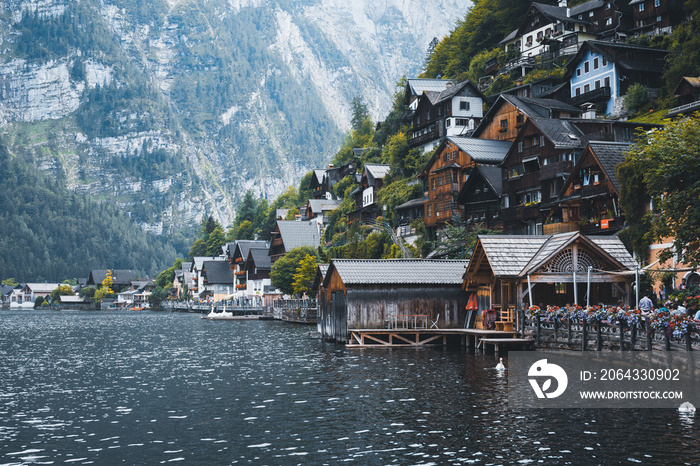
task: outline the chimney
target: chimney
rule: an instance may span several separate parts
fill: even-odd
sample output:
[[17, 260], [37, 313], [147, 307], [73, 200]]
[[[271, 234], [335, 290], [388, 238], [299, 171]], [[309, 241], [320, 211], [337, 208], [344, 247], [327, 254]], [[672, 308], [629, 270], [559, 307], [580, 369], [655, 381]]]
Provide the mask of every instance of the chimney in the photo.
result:
[[596, 111], [595, 104], [591, 103], [585, 103], [580, 106], [582, 110], [582, 118], [585, 119], [592, 120], [596, 119]]
[[568, 3], [567, 0], [559, 0], [558, 2], [558, 6], [562, 8], [566, 8], [568, 7]]

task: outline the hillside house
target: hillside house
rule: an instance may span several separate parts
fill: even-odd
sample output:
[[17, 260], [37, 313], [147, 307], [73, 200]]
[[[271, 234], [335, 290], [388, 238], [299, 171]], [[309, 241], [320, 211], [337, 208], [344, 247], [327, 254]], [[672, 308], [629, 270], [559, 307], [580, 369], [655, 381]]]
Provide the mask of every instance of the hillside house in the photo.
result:
[[390, 165], [386, 164], [372, 164], [368, 163], [364, 165], [359, 185], [351, 194], [354, 197], [356, 209], [348, 214], [349, 222], [356, 221], [373, 220], [382, 215], [382, 209], [376, 202], [376, 196], [378, 192], [382, 187], [384, 178], [390, 171]]
[[682, 114], [688, 115], [693, 112], [700, 110], [700, 77], [683, 77], [673, 92], [676, 99], [677, 106], [670, 109], [668, 114], [665, 116], [668, 118], [672, 118]]
[[398, 224], [397, 235], [404, 237], [412, 236], [415, 232], [415, 230], [411, 225], [411, 221], [422, 219], [424, 214], [424, 199], [422, 198], [410, 200], [396, 207], [395, 210]]
[[318, 323], [323, 339], [348, 343], [348, 329], [386, 329], [389, 321], [397, 316], [424, 315], [426, 319], [439, 320], [439, 328], [462, 328], [466, 314], [465, 307], [468, 297], [461, 289], [462, 279], [468, 261], [407, 259], [375, 260], [357, 260], [333, 259], [328, 267], [319, 296], [319, 310]]
[[338, 208], [342, 202], [342, 200], [314, 199], [309, 199], [306, 208], [306, 220], [315, 220], [321, 228], [322, 228], [329, 223], [329, 214]]
[[620, 301], [633, 305], [631, 293], [637, 264], [620, 240], [614, 236], [585, 236], [578, 231], [549, 236], [525, 236], [495, 235], [479, 236], [472, 257], [464, 275], [463, 286], [464, 291], [479, 293], [487, 299], [479, 300], [479, 310], [491, 309], [502, 310], [527, 308], [530, 304], [563, 306], [567, 304], [587, 305], [588, 272], [590, 267], [591, 294], [588, 302], [615, 305]]
[[656, 95], [663, 84], [662, 75], [668, 51], [646, 47], [599, 41], [588, 41], [567, 65], [566, 79], [570, 81], [571, 103], [577, 105], [588, 102], [596, 104], [598, 113], [606, 115], [621, 115], [624, 111], [624, 97], [630, 85], [637, 83], [645, 85], [651, 94]]
[[469, 228], [481, 227], [492, 230], [503, 230], [503, 221], [501, 209], [502, 195], [502, 171], [500, 167], [491, 165], [476, 165], [464, 183], [457, 198], [457, 203], [462, 206], [464, 219]]
[[[138, 279], [136, 272], [133, 270], [125, 270], [109, 269], [111, 273], [113, 283], [112, 287], [119, 289], [127, 289], [131, 286], [131, 282]], [[101, 286], [107, 274], [108, 269], [97, 269], [99, 270], [91, 270], [87, 282], [87, 286]]]
[[245, 298], [254, 300], [257, 304], [262, 305], [262, 296], [266, 287], [271, 287], [270, 273], [272, 264], [268, 251], [260, 248], [251, 248], [248, 253], [244, 269], [246, 277], [245, 282]]
[[22, 289], [22, 296], [23, 294], [22, 302], [34, 302], [39, 296], [45, 299], [50, 296], [52, 292], [61, 285], [58, 283], [26, 283]]
[[521, 129], [511, 148], [500, 166], [503, 170], [503, 193], [502, 212], [505, 231], [510, 234], [518, 234], [541, 235], [547, 212], [543, 206], [555, 202], [564, 183], [587, 144], [584, 135], [571, 121], [542, 118], [530, 118]]
[[624, 159], [624, 155], [631, 147], [631, 143], [607, 142], [590, 142], [579, 160], [572, 169], [571, 176], [566, 180], [556, 206], [550, 210], [550, 217], [545, 221], [544, 230], [545, 234], [553, 234], [562, 232], [579, 231], [587, 235], [614, 234], [620, 230], [624, 223], [624, 217], [619, 205], [620, 189], [616, 174], [616, 168]]
[[312, 193], [313, 199], [323, 199], [327, 198], [328, 192], [324, 190], [324, 186], [323, 182], [326, 175], [326, 169], [313, 169], [312, 172], [311, 181], [310, 179], [309, 187]]
[[511, 146], [511, 142], [461, 137], [447, 137], [436, 150], [420, 176], [425, 180], [428, 192], [428, 197], [424, 204], [424, 220], [427, 227], [432, 228], [439, 227], [452, 220], [452, 216], [463, 216], [462, 206], [457, 202], [457, 198], [464, 183], [469, 177], [477, 165], [488, 165], [495, 166], [502, 162]]
[[446, 90], [450, 86], [454, 85], [456, 81], [445, 79], [413, 78], [406, 79], [406, 85], [404, 93], [404, 104], [408, 106], [410, 111], [414, 113], [418, 105], [418, 99], [422, 96], [424, 92], [429, 92], [440, 93]]
[[560, 101], [552, 99], [518, 97], [511, 95], [501, 94], [485, 115], [481, 123], [475, 130], [471, 137], [491, 140], [512, 141], [516, 138], [520, 129], [528, 118], [575, 118], [581, 115], [581, 109]]
[[483, 118], [483, 104], [485, 98], [475, 85], [468, 80], [457, 84], [449, 85], [443, 92], [425, 91], [418, 99], [418, 103], [412, 119], [413, 126], [411, 136], [408, 142], [410, 148], [421, 147], [424, 152], [429, 152], [436, 148], [443, 137], [450, 136], [465, 136], [470, 134]]
[[672, 29], [683, 21], [683, 0], [631, 0], [629, 4], [632, 9], [632, 14], [634, 23], [634, 27], [628, 31], [632, 34], [663, 35], [671, 35]]
[[290, 250], [298, 247], [309, 246], [316, 249], [321, 243], [320, 230], [316, 221], [290, 221], [278, 220], [275, 229], [272, 233], [268, 255], [269, 255], [273, 264]]

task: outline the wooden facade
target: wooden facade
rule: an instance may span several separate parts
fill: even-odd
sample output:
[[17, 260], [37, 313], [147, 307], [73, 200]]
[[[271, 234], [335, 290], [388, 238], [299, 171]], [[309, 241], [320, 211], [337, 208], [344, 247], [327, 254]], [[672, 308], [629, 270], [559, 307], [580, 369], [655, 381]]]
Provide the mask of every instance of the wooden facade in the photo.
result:
[[631, 0], [630, 5], [634, 22], [634, 26], [630, 31], [631, 33], [642, 34], [670, 34], [674, 26], [678, 25], [683, 19], [683, 4], [682, 0]]
[[[616, 305], [621, 301], [632, 305], [632, 285], [636, 263], [617, 237], [587, 237], [578, 232], [549, 236], [480, 236], [464, 277], [463, 287], [465, 291], [479, 292], [490, 297], [485, 303], [479, 302], [479, 311], [486, 308], [501, 309], [525, 309], [531, 304], [538, 306], [576, 304], [581, 305], [602, 303]], [[590, 296], [587, 295], [590, 271]]]
[[[318, 327], [324, 339], [338, 342], [347, 343], [350, 329], [386, 329], [394, 316], [420, 316], [427, 321], [437, 320], [440, 328], [462, 328], [466, 315], [465, 306], [469, 296], [460, 287], [461, 276], [468, 261], [430, 261], [416, 260], [370, 261], [333, 260], [330, 264], [323, 283], [319, 290], [319, 306]], [[396, 274], [406, 271], [406, 280], [402, 283], [377, 283], [377, 272], [381, 278], [388, 275], [380, 268], [376, 268], [374, 264], [391, 262]], [[440, 267], [440, 263], [450, 263], [443, 268], [451, 270], [451, 283], [446, 283], [438, 277], [427, 277], [423, 275], [430, 273], [429, 269], [421, 269], [422, 263], [429, 263], [433, 267]], [[362, 268], [368, 276], [367, 280], [358, 280], [354, 278], [343, 279], [343, 274], [338, 270], [348, 266]], [[417, 267], [424, 283], [416, 283], [410, 277], [415, 275]]]
[[470, 175], [460, 191], [457, 202], [463, 206], [463, 213], [465, 221], [470, 228], [480, 227], [492, 230], [503, 230], [503, 222], [501, 209], [502, 195], [502, 177], [500, 168], [487, 166], [477, 166]]

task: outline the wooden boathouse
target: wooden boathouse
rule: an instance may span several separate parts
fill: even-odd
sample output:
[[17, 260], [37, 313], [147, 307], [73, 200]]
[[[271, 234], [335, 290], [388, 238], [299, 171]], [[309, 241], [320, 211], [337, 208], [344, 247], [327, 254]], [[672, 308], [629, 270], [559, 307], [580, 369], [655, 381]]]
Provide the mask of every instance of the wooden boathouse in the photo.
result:
[[323, 339], [348, 344], [350, 332], [354, 329], [427, 328], [464, 328], [468, 295], [462, 288], [462, 280], [468, 261], [460, 260], [433, 260], [411, 259], [363, 260], [333, 259], [330, 263], [319, 292], [319, 305], [318, 326]]

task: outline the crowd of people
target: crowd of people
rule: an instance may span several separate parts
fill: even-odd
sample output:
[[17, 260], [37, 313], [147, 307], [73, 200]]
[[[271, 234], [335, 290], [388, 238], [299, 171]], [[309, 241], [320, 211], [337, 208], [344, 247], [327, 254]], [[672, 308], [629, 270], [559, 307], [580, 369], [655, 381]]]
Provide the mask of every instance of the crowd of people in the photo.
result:
[[[699, 299], [685, 299], [673, 298], [669, 295], [673, 293], [668, 293], [664, 285], [661, 284], [658, 292], [646, 293], [639, 303], [639, 308], [642, 313], [648, 315], [654, 313], [668, 312], [672, 315], [682, 316], [687, 315], [692, 317], [696, 320], [700, 321]], [[684, 277], [675, 292], [683, 292], [689, 288]]]

